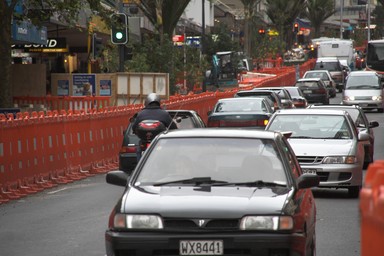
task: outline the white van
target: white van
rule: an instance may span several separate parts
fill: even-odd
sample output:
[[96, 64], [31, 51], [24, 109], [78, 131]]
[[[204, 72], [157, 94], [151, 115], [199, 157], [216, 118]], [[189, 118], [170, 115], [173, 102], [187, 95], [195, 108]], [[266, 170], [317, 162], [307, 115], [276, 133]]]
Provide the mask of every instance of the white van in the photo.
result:
[[343, 92], [343, 98], [342, 103], [345, 105], [358, 105], [362, 108], [366, 110], [370, 110], [377, 109], [379, 113], [384, 113], [384, 102], [383, 98], [384, 96], [383, 83], [382, 76], [373, 71], [352, 71], [347, 78], [345, 88]]

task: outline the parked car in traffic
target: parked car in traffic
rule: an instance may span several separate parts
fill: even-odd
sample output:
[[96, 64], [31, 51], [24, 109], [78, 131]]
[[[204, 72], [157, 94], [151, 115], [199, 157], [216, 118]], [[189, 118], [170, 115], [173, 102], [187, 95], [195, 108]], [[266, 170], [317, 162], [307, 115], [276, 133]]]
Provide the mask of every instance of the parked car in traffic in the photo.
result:
[[[139, 144], [140, 140], [136, 134], [134, 134], [132, 129], [133, 119], [132, 119], [123, 134], [123, 139], [121, 147], [119, 153], [119, 169], [126, 172], [132, 172], [135, 167], [137, 163], [136, 149]], [[167, 110], [173, 119], [177, 119], [177, 123], [178, 129], [201, 128], [205, 128], [206, 124], [205, 123], [197, 112], [193, 110]]]
[[280, 86], [275, 86], [277, 87], [257, 87], [252, 89], [255, 90], [270, 90], [276, 92], [276, 94], [280, 97], [282, 104], [283, 108], [295, 108], [295, 106], [293, 103], [293, 101], [289, 93], [284, 87]]
[[369, 164], [373, 162], [374, 158], [374, 145], [375, 139], [374, 132], [373, 128], [378, 127], [379, 123], [375, 120], [369, 121], [363, 109], [356, 105], [347, 105], [336, 104], [332, 105], [311, 105], [307, 108], [326, 109], [333, 109], [344, 110], [348, 112], [352, 118], [354, 122], [356, 127], [360, 132], [366, 132], [369, 136], [369, 142], [364, 145], [364, 149], [365, 155], [363, 169], [367, 168]]
[[330, 98], [332, 98], [336, 97], [336, 92], [337, 94], [336, 88], [336, 84], [334, 80], [333, 80], [329, 71], [327, 70], [311, 70], [305, 72], [302, 78], [319, 78], [323, 80], [325, 84], [329, 94]]
[[287, 86], [285, 87], [284, 87], [289, 93], [296, 108], [305, 108], [308, 106], [308, 102], [300, 88], [295, 86]]
[[124, 192], [111, 212], [105, 238], [107, 256], [126, 255], [258, 255], [316, 255], [316, 205], [311, 189], [319, 184], [319, 176], [309, 173], [303, 174], [292, 149], [282, 133], [270, 132], [261, 130], [204, 128], [204, 129], [172, 130], [158, 135], [140, 160], [135, 170], [130, 177], [120, 170], [108, 172], [105, 179], [108, 183], [125, 187]]
[[281, 99], [277, 94], [276, 92], [269, 90], [263, 89], [259, 89], [257, 90], [241, 90], [235, 93], [234, 97], [261, 97], [265, 98], [269, 100], [273, 106], [273, 110], [275, 111], [284, 107], [282, 103]]
[[295, 86], [300, 88], [308, 102], [309, 103], [321, 103], [326, 105], [329, 104], [329, 100], [330, 100], [329, 94], [323, 81], [319, 78], [301, 78], [296, 81]]
[[347, 71], [345, 70], [337, 57], [323, 57], [317, 59], [313, 70], [328, 70], [330, 73], [333, 79], [336, 83], [336, 87], [339, 92], [342, 92], [343, 89], [345, 84], [345, 79], [347, 75]]
[[212, 111], [209, 112], [208, 115], [207, 127], [234, 127], [253, 128], [264, 129], [267, 124], [270, 117], [274, 111], [273, 111], [272, 107], [266, 98], [248, 97], [239, 97], [235, 98], [227, 98], [219, 99], [215, 105]]
[[266, 128], [268, 131], [292, 132], [291, 136], [288, 140], [292, 147], [302, 168], [303, 172], [316, 173], [320, 178], [320, 183], [319, 187], [328, 188], [348, 189], [349, 196], [352, 198], [357, 198], [361, 189], [363, 180], [364, 148], [364, 144], [368, 142], [370, 136], [366, 133], [360, 132], [356, 129], [354, 122], [348, 112], [341, 110], [319, 109], [306, 109], [279, 110], [275, 112]]
[[383, 113], [384, 111], [384, 92], [382, 76], [373, 71], [353, 71], [347, 78], [345, 89], [343, 92], [343, 96], [342, 103], [346, 105], [358, 105], [365, 110], [373, 110], [377, 109], [378, 112]]

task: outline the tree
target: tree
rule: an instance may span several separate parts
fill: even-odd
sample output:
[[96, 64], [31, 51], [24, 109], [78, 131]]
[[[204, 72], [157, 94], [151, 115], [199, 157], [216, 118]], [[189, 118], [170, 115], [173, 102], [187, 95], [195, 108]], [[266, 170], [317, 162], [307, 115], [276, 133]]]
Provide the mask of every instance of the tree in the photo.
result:
[[188, 5], [191, 0], [180, 0], [176, 1], [172, 0], [141, 0], [138, 4], [139, 7], [145, 15], [155, 27], [159, 34], [160, 40], [162, 44], [164, 35], [166, 35], [170, 38], [172, 37], [174, 29], [175, 29], [178, 21]]
[[[279, 33], [280, 42], [282, 47], [284, 41], [288, 42], [287, 46], [290, 47], [292, 43], [288, 36], [292, 34], [292, 27], [295, 20], [298, 16], [302, 13], [305, 6], [305, 0], [266, 0], [266, 13]], [[280, 49], [281, 56], [283, 49]], [[291, 34], [287, 33], [291, 30]]]
[[37, 25], [41, 25], [51, 17], [54, 15], [60, 19], [64, 24], [68, 24], [68, 26], [74, 26], [78, 18], [80, 10], [88, 9], [105, 19], [110, 13], [102, 8], [99, 0], [76, 0], [68, 1], [46, 0], [31, 0], [25, 1], [24, 9], [25, 9], [23, 14], [15, 14], [15, 8], [22, 1], [18, 0], [0, 0], [0, 57], [0, 78], [0, 108], [8, 108], [13, 106], [13, 99], [11, 69], [12, 62], [11, 53], [11, 47], [12, 43], [11, 32], [12, 21], [17, 22], [21, 20], [29, 21], [33, 24]]
[[258, 4], [260, 3], [260, 0], [241, 0], [241, 1], [244, 6], [244, 13], [245, 15], [244, 20], [245, 18], [244, 27], [245, 40], [244, 44], [245, 54], [250, 55], [252, 51], [251, 49], [252, 47], [253, 35], [254, 30], [251, 29], [257, 27], [257, 24], [254, 24], [254, 17], [257, 17], [256, 13], [255, 13], [257, 5]]
[[333, 0], [307, 0], [306, 7], [305, 16], [310, 20], [311, 24], [314, 29], [314, 38], [316, 38], [320, 37], [320, 27], [324, 22], [324, 21], [335, 13], [334, 4]]

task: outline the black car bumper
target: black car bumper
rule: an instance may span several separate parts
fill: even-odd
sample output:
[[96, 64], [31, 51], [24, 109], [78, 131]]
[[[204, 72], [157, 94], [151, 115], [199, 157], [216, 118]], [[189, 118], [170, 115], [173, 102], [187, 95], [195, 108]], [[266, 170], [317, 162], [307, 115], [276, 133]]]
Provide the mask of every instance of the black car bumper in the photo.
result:
[[107, 256], [134, 255], [180, 255], [180, 240], [219, 240], [223, 241], [223, 255], [258, 255], [263, 256], [278, 255], [282, 256], [289, 255], [304, 255], [306, 240], [305, 235], [296, 233], [291, 234], [273, 233], [251, 233], [245, 232], [231, 233], [211, 233], [207, 234], [197, 233], [190, 234], [172, 233], [127, 233], [107, 231], [105, 235], [106, 247]]

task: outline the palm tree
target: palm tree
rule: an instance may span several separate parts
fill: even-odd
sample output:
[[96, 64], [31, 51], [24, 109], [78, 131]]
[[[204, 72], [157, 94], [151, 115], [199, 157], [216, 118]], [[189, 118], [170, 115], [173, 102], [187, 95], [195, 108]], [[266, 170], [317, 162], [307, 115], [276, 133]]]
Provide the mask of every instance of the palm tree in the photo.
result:
[[295, 20], [302, 12], [305, 5], [305, 0], [266, 0], [266, 13], [269, 18], [272, 22], [276, 29], [279, 33], [280, 43], [280, 54], [282, 54], [283, 49], [282, 49], [284, 41], [288, 43], [286, 47], [287, 49], [293, 44], [291, 39], [292, 33], [288, 33], [288, 31], [292, 31], [292, 27]]
[[251, 52], [252, 38], [253, 34], [250, 32], [252, 31], [252, 27], [257, 24], [252, 24], [253, 19], [256, 15], [255, 13], [257, 5], [258, 4], [260, 3], [260, 0], [241, 0], [244, 6], [244, 12], [245, 16], [244, 29], [245, 38], [244, 47], [246, 53], [248, 56]]
[[171, 38], [178, 21], [188, 5], [191, 0], [180, 0], [176, 1], [172, 0], [141, 0], [138, 5], [145, 15], [155, 27], [159, 34], [160, 38], [160, 42], [164, 42], [163, 41], [164, 34]]
[[333, 0], [307, 0], [305, 16], [310, 20], [311, 24], [314, 29], [314, 38], [316, 38], [320, 36], [320, 27], [326, 19], [333, 15], [335, 12], [334, 6], [333, 4]]

